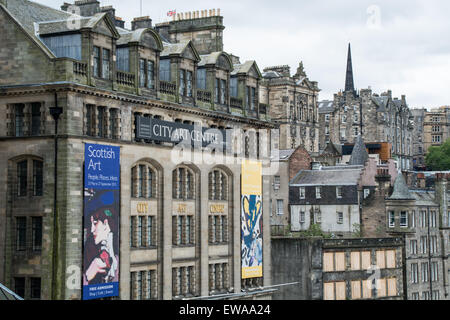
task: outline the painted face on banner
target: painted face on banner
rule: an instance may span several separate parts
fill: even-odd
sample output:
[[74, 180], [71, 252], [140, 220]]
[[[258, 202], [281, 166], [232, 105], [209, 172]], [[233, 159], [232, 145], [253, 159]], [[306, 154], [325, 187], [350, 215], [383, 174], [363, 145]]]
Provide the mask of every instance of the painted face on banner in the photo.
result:
[[93, 235], [95, 243], [97, 246], [100, 242], [108, 240], [107, 239], [108, 235], [111, 230], [108, 224], [108, 220], [105, 220], [103, 223], [100, 219], [96, 221], [91, 215], [91, 232]]

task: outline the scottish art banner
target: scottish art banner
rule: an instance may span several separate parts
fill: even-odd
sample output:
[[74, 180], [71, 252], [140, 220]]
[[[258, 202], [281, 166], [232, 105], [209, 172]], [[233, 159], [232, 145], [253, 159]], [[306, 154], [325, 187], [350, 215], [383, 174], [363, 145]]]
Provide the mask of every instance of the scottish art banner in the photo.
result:
[[241, 247], [242, 279], [255, 278], [262, 277], [263, 273], [262, 269], [263, 253], [262, 212], [262, 166], [260, 162], [248, 160], [242, 161], [241, 176]]
[[83, 264], [83, 300], [87, 300], [119, 296], [119, 233], [120, 211], [120, 147], [92, 144], [85, 144], [84, 189], [84, 219]]

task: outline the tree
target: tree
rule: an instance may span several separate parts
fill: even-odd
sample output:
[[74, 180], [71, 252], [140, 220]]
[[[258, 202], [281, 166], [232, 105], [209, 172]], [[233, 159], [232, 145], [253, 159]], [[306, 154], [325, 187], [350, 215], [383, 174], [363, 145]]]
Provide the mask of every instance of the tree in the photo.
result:
[[450, 170], [450, 138], [445, 141], [445, 143], [440, 146], [431, 146], [428, 150], [428, 152], [425, 158], [425, 163], [426, 161], [427, 168], [433, 171], [441, 171]]

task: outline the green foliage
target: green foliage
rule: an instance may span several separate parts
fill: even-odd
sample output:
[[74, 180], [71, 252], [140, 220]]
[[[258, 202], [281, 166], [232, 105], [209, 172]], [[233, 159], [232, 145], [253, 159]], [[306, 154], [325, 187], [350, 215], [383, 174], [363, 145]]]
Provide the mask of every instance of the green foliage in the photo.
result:
[[359, 223], [355, 223], [351, 226], [353, 226], [353, 230], [352, 235], [354, 238], [361, 238], [361, 228]]
[[450, 170], [450, 139], [447, 139], [445, 143], [438, 147], [437, 146], [433, 146], [429, 148], [425, 160], [427, 168], [433, 171], [441, 171]]

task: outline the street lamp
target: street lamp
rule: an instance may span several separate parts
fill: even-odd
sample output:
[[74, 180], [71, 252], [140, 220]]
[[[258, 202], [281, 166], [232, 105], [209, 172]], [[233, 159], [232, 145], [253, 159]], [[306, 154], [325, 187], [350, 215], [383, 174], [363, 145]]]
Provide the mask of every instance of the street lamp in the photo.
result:
[[58, 243], [57, 220], [57, 176], [57, 164], [58, 142], [58, 137], [57, 139], [58, 131], [58, 121], [63, 111], [62, 107], [58, 107], [57, 93], [55, 91], [55, 106], [50, 108], [50, 113], [53, 118], [55, 122], [54, 145], [54, 195], [53, 218], [53, 250], [52, 254], [53, 258], [52, 267], [52, 299], [56, 301], [57, 295], [56, 291], [57, 273], [57, 261]]

